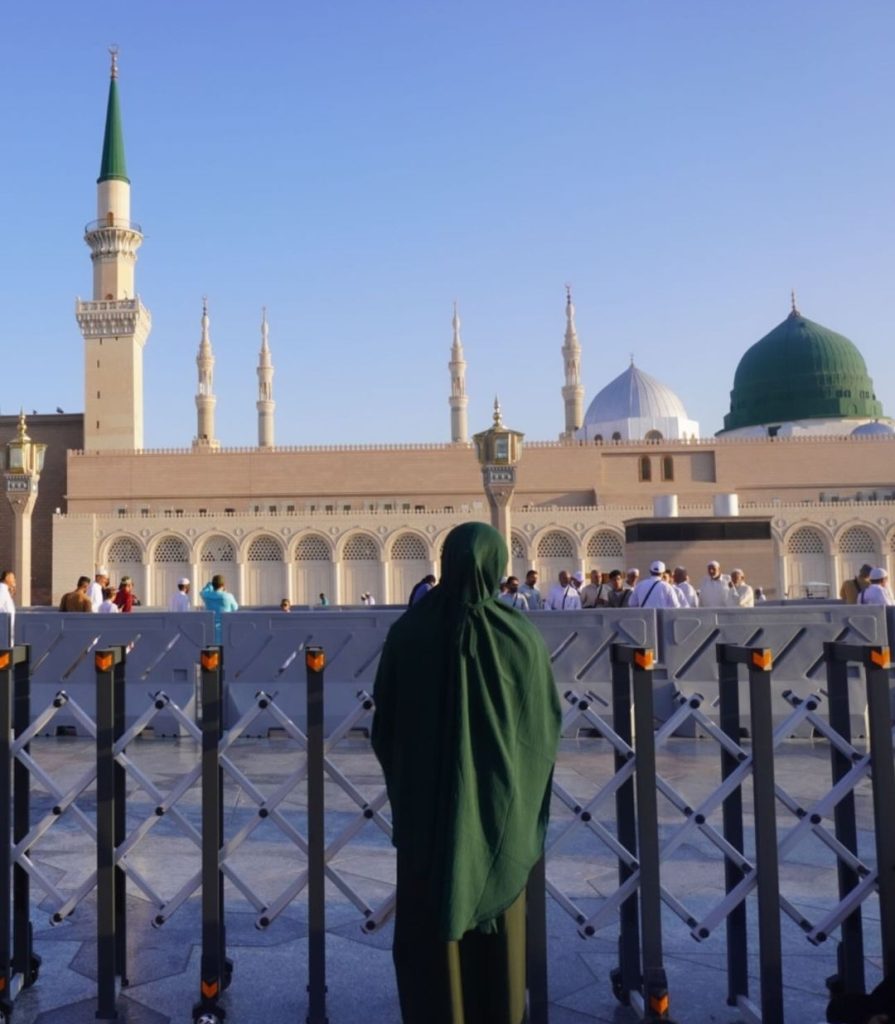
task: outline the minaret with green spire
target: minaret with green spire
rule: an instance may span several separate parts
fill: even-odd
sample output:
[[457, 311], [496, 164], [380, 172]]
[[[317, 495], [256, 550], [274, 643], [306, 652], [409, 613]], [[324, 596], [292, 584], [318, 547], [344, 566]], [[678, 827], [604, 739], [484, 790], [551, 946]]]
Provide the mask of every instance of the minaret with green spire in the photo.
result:
[[118, 48], [111, 48], [111, 71], [100, 173], [97, 183], [96, 219], [86, 226], [84, 238], [91, 252], [93, 267], [93, 294], [91, 300], [76, 302], [76, 315], [85, 343], [85, 448], [89, 450], [132, 450], [143, 448], [142, 351], [151, 327], [151, 317], [135, 292], [135, 269], [137, 252], [144, 238], [140, 226], [130, 220], [130, 181], [127, 175], [118, 87]]
[[108, 180], [117, 180], [130, 183], [127, 175], [122, 124], [117, 82], [118, 78], [118, 51], [113, 47], [110, 51], [111, 57], [111, 71], [100, 173], [97, 184]]

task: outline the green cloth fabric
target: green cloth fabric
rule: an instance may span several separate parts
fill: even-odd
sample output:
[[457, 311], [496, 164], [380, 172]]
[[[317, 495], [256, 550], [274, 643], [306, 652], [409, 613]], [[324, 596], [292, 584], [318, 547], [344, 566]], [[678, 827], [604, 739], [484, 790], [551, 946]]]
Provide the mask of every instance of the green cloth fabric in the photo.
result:
[[470, 523], [455, 528], [444, 543], [441, 582], [392, 626], [386, 639], [374, 687], [376, 710], [372, 731], [373, 748], [384, 770], [392, 812], [393, 838], [404, 872], [426, 882], [433, 934], [442, 941], [459, 940], [468, 930], [498, 931], [500, 915], [515, 902], [542, 852], [549, 813], [551, 779], [559, 736], [560, 709], [547, 651], [540, 635], [523, 614], [494, 597], [507, 561], [506, 545], [498, 532], [486, 524]]

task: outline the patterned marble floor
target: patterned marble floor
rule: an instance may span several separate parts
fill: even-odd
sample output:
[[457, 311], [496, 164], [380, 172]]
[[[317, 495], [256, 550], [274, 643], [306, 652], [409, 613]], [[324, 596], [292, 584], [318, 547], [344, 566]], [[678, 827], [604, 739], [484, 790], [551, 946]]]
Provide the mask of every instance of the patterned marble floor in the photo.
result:
[[[234, 967], [233, 981], [225, 996], [228, 1024], [284, 1024], [305, 1020], [306, 1013], [307, 931], [306, 904], [301, 895], [264, 931], [256, 927], [257, 914], [236, 887], [227, 884], [227, 940]], [[200, 921], [198, 901], [190, 898], [160, 929], [151, 925], [157, 908], [132, 884], [128, 896], [128, 986], [121, 991], [118, 1019], [126, 1024], [189, 1022], [199, 983]], [[86, 1024], [96, 1019], [95, 898], [90, 894], [61, 925], [50, 924], [55, 899], [33, 887], [35, 949], [43, 959], [38, 983], [18, 997], [13, 1018], [18, 1024]], [[399, 1021], [390, 952], [391, 924], [370, 935], [361, 928], [363, 917], [343, 892], [327, 885], [328, 1019], [333, 1024]], [[607, 978], [616, 961], [615, 923], [582, 940], [572, 919], [554, 900], [548, 900], [550, 1024], [635, 1021], [634, 1012], [617, 1004]], [[673, 1017], [679, 1024], [738, 1021], [741, 1015], [726, 1004], [724, 928], [697, 943], [684, 923], [664, 909], [663, 934]], [[548, 860], [548, 878], [585, 913], [593, 913], [616, 884], [616, 863], [592, 832], [576, 828]], [[835, 970], [835, 943], [813, 947], [792, 921], [783, 917], [786, 1024], [813, 1024], [824, 1019], [824, 979]], [[230, 862], [263, 902], [269, 903], [305, 863], [303, 857], [270, 819], [259, 824]], [[199, 851], [170, 815], [159, 820], [129, 858], [163, 899], [169, 899], [199, 868]], [[394, 858], [386, 835], [368, 822], [331, 862], [342, 878], [369, 905], [376, 907], [393, 890]], [[699, 917], [724, 891], [718, 852], [696, 832], [663, 867], [663, 883]], [[33, 848], [34, 857], [60, 894], [70, 894], [94, 867], [93, 846], [82, 827], [65, 814]], [[834, 900], [835, 863], [823, 843], [807, 842], [781, 866], [781, 891], [810, 918]], [[718, 783], [718, 749], [710, 740], [676, 739], [660, 757], [660, 773], [695, 804]], [[585, 800], [612, 774], [612, 755], [602, 739], [563, 740], [555, 779], [571, 793]], [[801, 739], [784, 745], [777, 760], [777, 783], [804, 800], [822, 792], [829, 770], [826, 746]], [[274, 738], [238, 744], [232, 758], [267, 795], [298, 764], [299, 752], [292, 740]], [[164, 792], [196, 762], [196, 747], [188, 740], [146, 739], [128, 748], [135, 764]], [[93, 747], [85, 739], [36, 740], [31, 751], [63, 789], [89, 765]], [[365, 739], [354, 735], [333, 752], [333, 762], [368, 799], [381, 789], [379, 772]], [[241, 788], [227, 784], [227, 836], [256, 819], [254, 799]], [[354, 807], [341, 787], [327, 782], [328, 832], [332, 837], [353, 818]], [[864, 905], [869, 981], [878, 976], [878, 933], [874, 900]], [[153, 814], [154, 802], [133, 778], [129, 783], [129, 829]], [[306, 810], [300, 786], [280, 804], [285, 816], [302, 829]], [[177, 803], [185, 821], [198, 821], [199, 795], [195, 786]], [[869, 795], [861, 788], [856, 796], [864, 843], [869, 842]], [[681, 821], [680, 814], [665, 802], [660, 804], [663, 835]], [[569, 821], [568, 811], [556, 800], [551, 842]], [[88, 818], [95, 812], [94, 791], [90, 786], [77, 801]], [[35, 791], [33, 818], [52, 807], [53, 797]], [[750, 957], [754, 999], [758, 997], [759, 957]], [[794, 821], [781, 810], [781, 831]], [[755, 932], [754, 908], [750, 905], [750, 932]]]

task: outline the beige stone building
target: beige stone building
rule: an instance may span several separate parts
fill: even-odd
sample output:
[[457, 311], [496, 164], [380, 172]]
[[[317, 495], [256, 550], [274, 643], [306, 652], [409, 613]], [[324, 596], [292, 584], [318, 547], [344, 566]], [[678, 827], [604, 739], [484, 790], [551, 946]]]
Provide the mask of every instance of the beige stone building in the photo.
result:
[[[40, 485], [59, 497], [52, 503], [52, 568], [35, 560], [35, 589], [54, 601], [97, 565], [107, 565], [113, 578], [131, 574], [144, 605], [163, 606], [182, 575], [200, 585], [220, 571], [242, 604], [315, 603], [322, 592], [333, 603], [355, 604], [368, 591], [381, 603], [403, 603], [415, 581], [437, 568], [442, 542], [454, 524], [490, 516], [467, 420], [466, 361], [455, 307], [446, 385], [450, 415], [443, 445], [307, 448], [274, 445], [274, 370], [266, 318], [262, 319], [257, 379], [258, 445], [247, 449], [222, 449], [215, 436], [212, 344], [208, 306], [203, 307], [197, 359], [196, 431], [179, 452], [142, 449], [142, 362], [150, 328], [150, 315], [136, 292], [136, 255], [143, 233], [132, 220], [114, 62], [99, 183], [97, 217], [85, 230], [94, 270], [93, 297], [77, 303], [77, 318], [85, 340], [85, 407], [82, 448], [74, 441], [62, 469], [58, 447]], [[653, 558], [687, 566], [698, 580], [709, 557], [742, 569], [773, 598], [835, 591], [864, 562], [895, 567], [895, 432], [877, 402], [862, 356], [849, 340], [804, 318], [793, 303], [788, 317], [744, 354], [734, 381], [724, 432], [705, 439], [677, 396], [633, 364], [585, 405], [574, 305], [567, 294], [563, 343], [558, 349], [557, 442], [525, 442], [512, 507], [512, 566], [519, 575], [533, 565], [546, 583], [560, 570], [644, 566]]]

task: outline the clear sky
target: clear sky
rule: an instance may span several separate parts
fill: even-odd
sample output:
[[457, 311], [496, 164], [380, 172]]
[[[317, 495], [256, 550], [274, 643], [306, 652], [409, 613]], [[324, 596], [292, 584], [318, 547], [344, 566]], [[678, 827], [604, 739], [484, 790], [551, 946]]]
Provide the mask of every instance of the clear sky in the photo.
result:
[[4, 131], [0, 295], [4, 317], [2, 412], [83, 408], [81, 339], [74, 317], [75, 296], [91, 297], [91, 268], [82, 226], [93, 218], [108, 81], [108, 44], [120, 46], [120, 86], [133, 215], [146, 233], [137, 268], [138, 292], [154, 318], [145, 352], [146, 446], [187, 447], [196, 430], [194, 399], [202, 295], [209, 296], [219, 437], [225, 445], [255, 444], [260, 309], [269, 310], [278, 444], [447, 441], [452, 300], [460, 302], [472, 431], [488, 427], [494, 394], [499, 392], [506, 422], [532, 439], [554, 439], [562, 429], [564, 284], [573, 286], [587, 401], [634, 360], [677, 392], [706, 435], [720, 429], [739, 356], [787, 315], [792, 287], [804, 315], [850, 337], [862, 351], [887, 414], [895, 415], [893, 264], [895, 234], [893, 134], [895, 7], [890, 0], [756, 0], [752, 2], [553, 0], [348, 0], [238, 3], [191, 0], [115, 3], [55, 1], [6, 7], [0, 52]]

